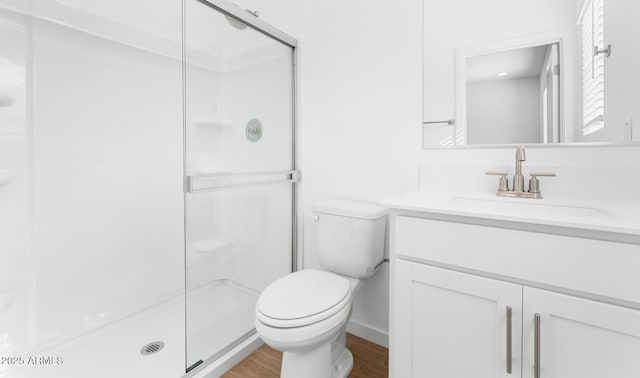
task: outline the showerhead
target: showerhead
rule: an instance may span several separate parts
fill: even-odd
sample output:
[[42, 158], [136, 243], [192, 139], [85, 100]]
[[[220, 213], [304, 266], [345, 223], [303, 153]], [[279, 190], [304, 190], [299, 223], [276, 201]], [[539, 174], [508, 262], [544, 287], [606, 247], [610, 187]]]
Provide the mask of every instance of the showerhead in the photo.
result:
[[239, 21], [232, 17], [227, 15], [224, 15], [225, 18], [230, 25], [236, 29], [241, 30], [242, 30], [246, 29], [247, 25], [240, 21]]
[[[241, 21], [238, 20], [231, 16], [227, 15], [225, 15], [225, 17], [228, 23], [235, 28], [239, 30], [243, 30], [246, 29], [247, 25]], [[257, 11], [252, 11], [248, 9], [244, 10], [257, 18], [259, 17], [259, 12]], [[234, 3], [233, 3], [232, 4], [236, 6], [238, 5]]]

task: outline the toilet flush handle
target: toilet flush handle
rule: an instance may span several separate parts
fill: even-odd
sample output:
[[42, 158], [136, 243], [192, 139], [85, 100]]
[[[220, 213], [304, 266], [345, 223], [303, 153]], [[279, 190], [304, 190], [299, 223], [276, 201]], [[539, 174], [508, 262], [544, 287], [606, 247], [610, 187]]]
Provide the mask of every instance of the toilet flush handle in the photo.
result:
[[320, 220], [320, 217], [319, 216], [315, 214], [312, 214], [307, 216], [309, 217], [315, 221], [316, 221], [316, 222]]

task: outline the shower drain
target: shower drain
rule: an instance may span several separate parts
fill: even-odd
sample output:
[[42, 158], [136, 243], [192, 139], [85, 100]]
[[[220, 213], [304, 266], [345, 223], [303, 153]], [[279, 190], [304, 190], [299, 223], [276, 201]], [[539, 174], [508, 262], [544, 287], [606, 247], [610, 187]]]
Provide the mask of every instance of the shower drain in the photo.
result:
[[160, 341], [157, 341], [150, 343], [142, 347], [140, 353], [143, 355], [149, 355], [154, 354], [158, 352], [164, 348], [165, 344], [165, 343]]

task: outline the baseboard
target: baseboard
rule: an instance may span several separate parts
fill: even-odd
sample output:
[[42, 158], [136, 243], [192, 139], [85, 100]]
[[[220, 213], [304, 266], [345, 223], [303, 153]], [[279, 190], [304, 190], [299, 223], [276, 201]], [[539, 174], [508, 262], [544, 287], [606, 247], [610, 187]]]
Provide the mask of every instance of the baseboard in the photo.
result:
[[201, 378], [218, 378], [239, 362], [245, 358], [258, 348], [263, 345], [263, 340], [256, 334], [253, 335], [219, 358], [193, 375], [187, 375], [184, 377]]
[[347, 331], [357, 336], [384, 347], [388, 349], [389, 343], [389, 337], [388, 332], [381, 330], [371, 326], [362, 324], [352, 320], [347, 324]]

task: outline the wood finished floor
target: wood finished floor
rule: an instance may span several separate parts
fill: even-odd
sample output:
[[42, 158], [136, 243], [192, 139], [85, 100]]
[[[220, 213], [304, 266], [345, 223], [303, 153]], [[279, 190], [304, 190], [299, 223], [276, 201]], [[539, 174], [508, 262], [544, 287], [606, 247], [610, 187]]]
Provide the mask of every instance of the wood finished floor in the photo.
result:
[[[351, 351], [354, 357], [354, 366], [349, 376], [351, 378], [388, 378], [388, 349], [351, 334], [347, 333], [347, 346]], [[221, 377], [226, 378], [278, 378], [280, 374], [280, 368], [282, 353], [271, 348], [265, 344], [232, 368]]]

